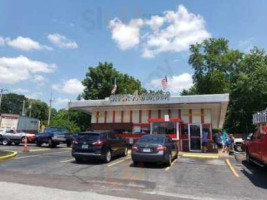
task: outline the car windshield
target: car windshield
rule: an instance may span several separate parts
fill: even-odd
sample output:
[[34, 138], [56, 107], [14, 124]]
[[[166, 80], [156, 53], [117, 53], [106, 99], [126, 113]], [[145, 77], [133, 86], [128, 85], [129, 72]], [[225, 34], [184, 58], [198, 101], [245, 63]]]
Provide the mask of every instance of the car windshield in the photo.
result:
[[44, 133], [48, 133], [52, 132], [57, 133], [64, 133], [69, 132], [65, 129], [61, 128], [56, 128], [52, 127], [54, 128], [46, 128], [44, 132]]
[[84, 140], [88, 141], [88, 140], [92, 141], [96, 141], [100, 139], [100, 134], [95, 134], [91, 133], [93, 134], [80, 134], [77, 136], [77, 140], [81, 140], [86, 141]]
[[141, 137], [137, 143], [138, 144], [142, 143], [157, 144], [163, 144], [164, 142], [164, 137], [142, 137], [142, 139]]

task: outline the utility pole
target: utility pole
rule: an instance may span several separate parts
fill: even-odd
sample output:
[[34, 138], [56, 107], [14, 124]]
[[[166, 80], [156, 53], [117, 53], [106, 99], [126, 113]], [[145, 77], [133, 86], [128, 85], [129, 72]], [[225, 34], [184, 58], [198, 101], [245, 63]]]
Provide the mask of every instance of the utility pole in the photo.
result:
[[49, 102], [49, 107], [48, 120], [48, 125], [49, 127], [51, 117], [51, 113], [52, 103], [54, 99], [53, 96], [53, 90], [51, 90], [51, 94]]
[[23, 100], [22, 115], [23, 116], [25, 116], [25, 100]]
[[1, 112], [1, 107], [2, 101], [3, 93], [7, 91], [7, 89], [2, 89], [4, 88], [0, 89], [0, 110]]

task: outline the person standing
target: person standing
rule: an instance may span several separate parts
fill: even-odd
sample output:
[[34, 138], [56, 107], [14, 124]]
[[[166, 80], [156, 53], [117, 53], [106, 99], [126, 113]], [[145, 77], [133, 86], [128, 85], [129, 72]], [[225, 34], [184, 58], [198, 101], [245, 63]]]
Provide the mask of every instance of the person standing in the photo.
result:
[[207, 148], [208, 136], [208, 130], [207, 129], [203, 129], [202, 138], [202, 152], [205, 153], [207, 152]]

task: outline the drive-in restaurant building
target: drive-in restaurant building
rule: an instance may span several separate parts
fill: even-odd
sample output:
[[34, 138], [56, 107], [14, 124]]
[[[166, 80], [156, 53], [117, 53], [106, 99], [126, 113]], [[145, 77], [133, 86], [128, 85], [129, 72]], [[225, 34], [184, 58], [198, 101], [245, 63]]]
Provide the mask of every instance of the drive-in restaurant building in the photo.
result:
[[112, 95], [106, 99], [98, 100], [84, 100], [72, 102], [69, 103], [69, 108], [75, 109], [91, 115], [91, 125], [90, 129], [95, 130], [114, 130], [120, 133], [126, 138], [128, 138], [130, 143], [133, 143], [136, 138], [143, 134], [167, 134], [176, 141], [181, 151], [201, 151], [201, 140], [203, 131], [209, 131], [208, 139], [209, 137], [208, 149], [212, 150], [213, 146], [212, 137], [212, 129], [222, 129], [224, 122], [230, 94], [195, 95], [191, 96], [172, 96], [168, 92], [161, 94], [160, 93], [139, 95], [136, 91], [133, 95]]

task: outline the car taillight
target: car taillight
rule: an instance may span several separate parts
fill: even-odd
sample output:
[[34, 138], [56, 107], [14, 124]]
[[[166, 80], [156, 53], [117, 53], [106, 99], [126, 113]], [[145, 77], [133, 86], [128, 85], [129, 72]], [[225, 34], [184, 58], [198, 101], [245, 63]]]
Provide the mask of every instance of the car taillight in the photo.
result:
[[157, 147], [156, 151], [158, 152], [161, 151], [165, 151], [167, 148], [164, 146], [161, 146]]
[[136, 146], [135, 145], [132, 149], [132, 151], [138, 152], [139, 150], [140, 149]]
[[104, 144], [104, 142], [100, 140], [99, 140], [95, 142], [94, 141], [93, 146], [103, 146]]
[[77, 145], [79, 143], [77, 141], [73, 141], [73, 145]]

